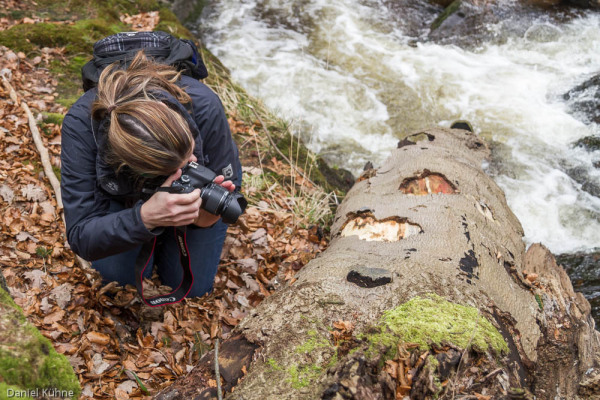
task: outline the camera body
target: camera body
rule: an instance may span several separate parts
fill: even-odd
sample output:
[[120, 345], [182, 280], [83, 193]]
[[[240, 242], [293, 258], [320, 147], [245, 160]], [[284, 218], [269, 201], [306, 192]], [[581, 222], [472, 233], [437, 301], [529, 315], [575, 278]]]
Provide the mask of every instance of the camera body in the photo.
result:
[[244, 211], [247, 205], [247, 201], [241, 193], [231, 192], [219, 185], [214, 183], [213, 181], [217, 175], [211, 170], [194, 162], [190, 162], [182, 168], [182, 176], [171, 184], [170, 193], [189, 193], [197, 188], [201, 189], [201, 193], [202, 203], [201, 208], [215, 215], [220, 215], [224, 223], [231, 224], [236, 222], [239, 217]]

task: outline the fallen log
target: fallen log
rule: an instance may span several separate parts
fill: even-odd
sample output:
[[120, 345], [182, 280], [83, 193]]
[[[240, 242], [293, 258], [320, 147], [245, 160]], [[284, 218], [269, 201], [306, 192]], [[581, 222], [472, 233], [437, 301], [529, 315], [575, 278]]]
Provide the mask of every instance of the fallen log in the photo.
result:
[[[463, 130], [430, 129], [402, 140], [381, 168], [364, 173], [337, 210], [330, 247], [298, 272], [296, 281], [263, 301], [235, 330], [233, 337], [221, 344], [219, 360], [220, 373], [228, 399], [326, 399], [467, 398], [479, 399], [500, 398], [589, 398], [600, 394], [598, 366], [600, 343], [587, 300], [574, 291], [567, 275], [547, 249], [537, 244], [525, 249], [522, 226], [507, 205], [503, 192], [481, 168], [489, 154], [488, 145], [475, 135]], [[186, 377], [156, 395], [156, 399], [208, 399], [216, 396], [213, 353], [204, 356], [197, 367]]]

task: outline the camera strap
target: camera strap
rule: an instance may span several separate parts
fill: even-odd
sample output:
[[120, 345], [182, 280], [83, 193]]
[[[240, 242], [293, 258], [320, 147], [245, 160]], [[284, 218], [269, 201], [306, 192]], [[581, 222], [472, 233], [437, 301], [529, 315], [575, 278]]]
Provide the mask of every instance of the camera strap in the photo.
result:
[[151, 307], [155, 307], [164, 305], [177, 303], [187, 296], [193, 284], [194, 279], [191, 267], [191, 261], [186, 240], [186, 226], [182, 227], [175, 227], [174, 231], [180, 255], [180, 262], [183, 272], [183, 277], [181, 282], [177, 288], [170, 293], [158, 295], [148, 298], [144, 297], [143, 278], [144, 272], [149, 264], [155, 249], [157, 239], [147, 242], [143, 245], [135, 264], [136, 287], [144, 303]]

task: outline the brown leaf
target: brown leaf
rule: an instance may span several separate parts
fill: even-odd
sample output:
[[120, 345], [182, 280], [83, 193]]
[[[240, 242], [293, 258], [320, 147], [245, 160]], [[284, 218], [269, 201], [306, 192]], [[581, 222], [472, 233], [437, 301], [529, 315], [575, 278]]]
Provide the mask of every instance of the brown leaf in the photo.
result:
[[110, 341], [110, 336], [107, 335], [99, 332], [93, 332], [87, 332], [86, 336], [89, 341], [100, 345], [107, 345]]
[[24, 273], [25, 278], [31, 281], [32, 287], [37, 288], [41, 288], [42, 284], [45, 284], [44, 277], [48, 275], [44, 272], [45, 271], [35, 269], [37, 270], [31, 270]]
[[54, 323], [62, 320], [65, 314], [65, 310], [59, 310], [47, 316], [43, 319], [43, 323], [46, 325], [50, 325]]
[[70, 283], [65, 283], [59, 286], [58, 286], [51, 291], [51, 297], [53, 297], [57, 304], [63, 310], [71, 300], [71, 292], [73, 287]]
[[102, 354], [96, 353], [91, 360], [92, 364], [91, 372], [96, 375], [100, 375], [104, 373], [110, 366], [110, 364], [103, 360], [103, 359], [101, 355]]

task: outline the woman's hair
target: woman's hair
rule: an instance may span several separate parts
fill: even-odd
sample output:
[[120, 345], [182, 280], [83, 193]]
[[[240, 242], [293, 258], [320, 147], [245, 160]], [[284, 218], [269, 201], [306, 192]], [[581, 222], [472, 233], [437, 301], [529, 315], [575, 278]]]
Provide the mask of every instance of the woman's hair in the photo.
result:
[[194, 140], [189, 127], [182, 115], [153, 96], [158, 91], [168, 92], [182, 104], [191, 102], [189, 95], [175, 83], [179, 78], [179, 73], [171, 66], [153, 63], [140, 50], [127, 69], [120, 69], [118, 64], [112, 64], [103, 71], [99, 79], [97, 91], [97, 99], [92, 106], [92, 116], [96, 119], [109, 118], [106, 162], [118, 171], [126, 165], [136, 176], [159, 175], [173, 174], [190, 155], [194, 147]]

